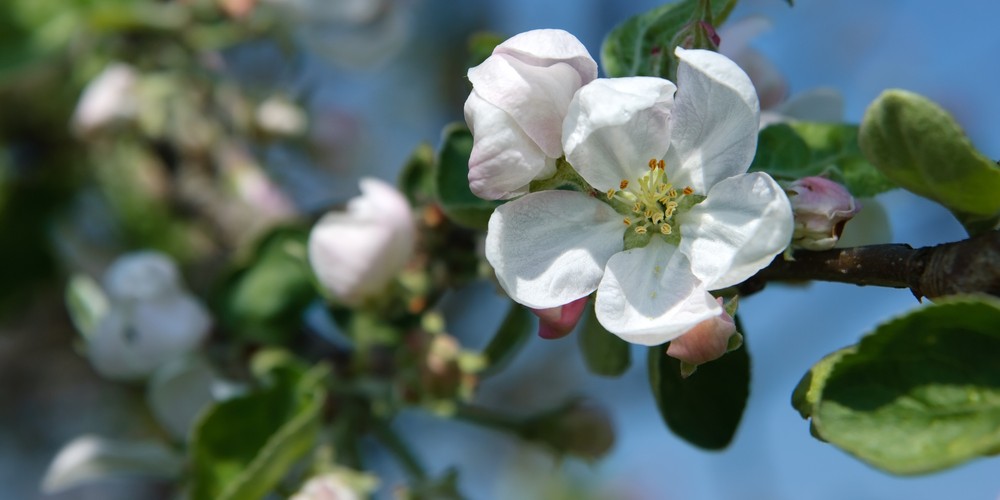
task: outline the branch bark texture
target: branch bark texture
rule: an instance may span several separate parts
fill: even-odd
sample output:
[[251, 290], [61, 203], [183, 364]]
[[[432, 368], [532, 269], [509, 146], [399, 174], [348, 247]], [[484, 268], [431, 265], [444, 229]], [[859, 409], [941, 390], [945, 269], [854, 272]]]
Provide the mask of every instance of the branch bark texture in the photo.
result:
[[1000, 230], [993, 230], [962, 241], [915, 249], [905, 244], [887, 244], [813, 252], [801, 250], [795, 254], [795, 260], [786, 260], [780, 255], [767, 267], [738, 287], [742, 296], [760, 291], [770, 281], [815, 280], [897, 288], [908, 288], [918, 299], [924, 297], [933, 298], [948, 295], [970, 293], [984, 293], [1000, 297]]

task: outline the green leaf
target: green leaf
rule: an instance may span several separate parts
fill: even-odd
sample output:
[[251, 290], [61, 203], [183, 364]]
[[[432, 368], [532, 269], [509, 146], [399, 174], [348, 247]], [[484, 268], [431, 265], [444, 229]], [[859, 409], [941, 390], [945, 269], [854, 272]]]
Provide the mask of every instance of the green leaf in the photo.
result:
[[796, 122], [771, 125], [760, 132], [756, 156], [749, 171], [763, 171], [780, 180], [795, 180], [804, 177], [821, 175], [843, 184], [855, 197], [869, 197], [894, 188], [894, 184], [865, 159], [858, 145], [858, 125]]
[[470, 38], [468, 44], [469, 59], [467, 66], [472, 67], [477, 66], [487, 59], [492, 53], [496, 46], [504, 41], [504, 37], [495, 33], [489, 32], [476, 32]]
[[630, 350], [630, 345], [615, 335], [609, 332], [598, 322], [592, 305], [588, 305], [583, 320], [583, 325], [578, 334], [580, 345], [585, 363], [590, 371], [598, 375], [613, 377], [621, 376], [631, 365]]
[[748, 352], [745, 346], [731, 352], [714, 361], [699, 365], [696, 372], [686, 378], [681, 377], [680, 361], [666, 355], [664, 346], [649, 347], [648, 366], [651, 388], [661, 415], [671, 430], [686, 441], [705, 449], [716, 450], [725, 448], [731, 441], [739, 425], [749, 393], [750, 363]]
[[878, 167], [889, 179], [910, 191], [938, 202], [955, 212], [983, 216], [996, 216], [1000, 210], [1000, 168], [976, 149], [950, 114], [931, 101], [917, 94], [900, 90], [889, 90], [881, 94], [868, 108], [862, 121], [860, 136], [861, 147], [868, 159]]
[[314, 279], [308, 261], [307, 248], [308, 232], [305, 228], [293, 227], [285, 227], [277, 229], [262, 239], [253, 255], [226, 279], [217, 300], [217, 309], [223, 324], [240, 338], [268, 344], [277, 344], [287, 342], [298, 332], [302, 312], [316, 296]]
[[948, 468], [977, 457], [1000, 452], [1000, 367], [996, 361], [1000, 356], [1000, 299], [988, 296], [967, 296], [944, 299], [881, 325], [854, 349], [835, 353], [839, 360], [824, 359], [807, 378], [807, 397], [796, 397], [796, 405], [811, 418], [814, 432], [821, 438], [874, 466], [894, 474], [921, 474]]
[[93, 278], [80, 274], [71, 277], [67, 285], [65, 299], [68, 312], [73, 324], [77, 330], [85, 339], [90, 337], [94, 329], [109, 308], [109, 301], [100, 285]]
[[[682, 44], [681, 31], [697, 22], [702, 16], [695, 16], [699, 6], [699, 0], [683, 0], [666, 4], [630, 18], [613, 29], [602, 43], [601, 61], [605, 74], [609, 77], [642, 76], [659, 76], [676, 82], [674, 75], [678, 63], [673, 52], [675, 47]], [[703, 19], [713, 26], [718, 26], [723, 23], [736, 3], [736, 0], [713, 2], [711, 19]]]
[[300, 376], [294, 368], [276, 368], [271, 385], [249, 394], [221, 402], [203, 414], [194, 431], [190, 453], [192, 468], [191, 499], [196, 500], [236, 500], [250, 498], [262, 498], [275, 487], [295, 464], [313, 448], [319, 433], [321, 411], [326, 394], [320, 383], [328, 370], [322, 364]]
[[483, 200], [472, 193], [469, 186], [468, 178], [469, 160], [473, 144], [472, 134], [464, 124], [456, 123], [448, 126], [444, 129], [442, 143], [438, 158], [435, 181], [439, 201], [444, 212], [452, 220], [461, 225], [476, 229], [485, 229], [489, 219], [498, 202]]
[[401, 191], [405, 194], [411, 205], [421, 205], [432, 199], [434, 192], [434, 152], [432, 147], [425, 143], [419, 145], [413, 152], [400, 172], [398, 183]]
[[506, 316], [495, 334], [483, 351], [483, 355], [487, 361], [487, 368], [481, 373], [481, 377], [494, 374], [510, 362], [531, 335], [532, 329], [531, 314], [527, 308], [512, 302]]

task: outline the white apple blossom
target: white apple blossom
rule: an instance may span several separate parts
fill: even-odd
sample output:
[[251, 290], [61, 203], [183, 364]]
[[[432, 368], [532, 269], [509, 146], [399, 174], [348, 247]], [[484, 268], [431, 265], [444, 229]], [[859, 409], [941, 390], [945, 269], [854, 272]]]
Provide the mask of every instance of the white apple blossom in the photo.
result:
[[104, 282], [110, 305], [97, 321], [92, 333], [86, 336], [88, 357], [95, 368], [102, 376], [116, 380], [142, 380], [164, 365], [195, 351], [207, 335], [211, 326], [211, 317], [203, 304], [183, 287], [175, 264], [170, 258], [157, 252], [143, 251], [124, 255], [114, 262], [105, 273]]
[[411, 209], [405, 197], [391, 185], [374, 178], [364, 178], [359, 182], [362, 195], [348, 201], [347, 212], [329, 212], [312, 229], [308, 242], [309, 262], [319, 281], [335, 298], [348, 305], [355, 306], [384, 292], [389, 283], [403, 268], [415, 249], [416, 230]]
[[527, 193], [530, 181], [555, 174], [556, 160], [563, 155], [561, 127], [573, 95], [578, 89], [597, 77], [597, 65], [584, 46], [573, 35], [561, 30], [545, 29], [521, 33], [499, 44], [485, 61], [467, 72], [474, 89], [465, 103], [465, 118], [475, 138], [469, 164], [469, 179], [472, 192], [485, 199], [508, 199]]
[[745, 173], [756, 151], [760, 103], [748, 76], [732, 61], [712, 51], [678, 49], [678, 86], [660, 78], [638, 77], [595, 80], [580, 89], [570, 103], [561, 134], [567, 160], [598, 194], [569, 191], [534, 192], [500, 206], [490, 218], [485, 251], [503, 289], [516, 301], [534, 309], [562, 306], [596, 291], [596, 317], [605, 328], [630, 342], [653, 346], [678, 337], [706, 319], [718, 316], [723, 310], [709, 292], [740, 283], [768, 264], [789, 242], [792, 232], [792, 213], [788, 199], [778, 184], [765, 173]]
[[120, 120], [127, 120], [135, 117], [139, 107], [137, 91], [139, 75], [133, 67], [127, 64], [118, 62], [110, 64], [88, 84], [81, 95], [71, 120], [71, 128], [79, 135], [85, 135]]

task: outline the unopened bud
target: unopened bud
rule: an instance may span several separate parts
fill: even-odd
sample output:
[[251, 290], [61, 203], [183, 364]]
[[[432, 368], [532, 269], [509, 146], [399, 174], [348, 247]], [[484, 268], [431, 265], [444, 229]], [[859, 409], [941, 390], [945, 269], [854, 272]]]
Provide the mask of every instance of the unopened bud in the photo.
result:
[[[726, 310], [717, 316], [703, 321], [679, 337], [671, 341], [667, 350], [668, 355], [681, 361], [682, 375], [686, 377], [693, 373], [697, 366], [719, 358], [731, 349], [731, 338], [737, 335], [735, 322], [732, 317]], [[723, 298], [717, 298], [719, 305], [723, 304]], [[742, 342], [737, 342], [734, 347], [738, 347]]]
[[860, 211], [860, 205], [842, 185], [822, 177], [814, 176], [800, 179], [786, 187], [793, 208], [794, 220], [793, 246], [809, 250], [826, 250], [834, 247], [843, 231], [845, 224]]
[[538, 333], [539, 337], [546, 339], [556, 339], [561, 338], [569, 334], [576, 326], [587, 304], [589, 297], [584, 297], [564, 305], [546, 309], [530, 309], [534, 314], [539, 317], [539, 329]]
[[360, 500], [377, 487], [377, 481], [372, 477], [354, 472], [336, 471], [311, 477], [289, 500]]
[[416, 230], [412, 213], [406, 198], [392, 186], [378, 179], [365, 178], [360, 181], [361, 195], [349, 201], [346, 212], [329, 212], [312, 229], [308, 242], [310, 264], [320, 283], [337, 299], [348, 305], [356, 306], [383, 293], [391, 282], [403, 268], [415, 250]]
[[614, 433], [610, 417], [604, 409], [597, 405], [583, 400], [575, 400], [562, 407], [529, 420], [522, 434], [524, 438], [545, 443], [553, 448], [556, 452], [575, 456], [588, 461], [597, 460], [606, 454], [614, 444]]

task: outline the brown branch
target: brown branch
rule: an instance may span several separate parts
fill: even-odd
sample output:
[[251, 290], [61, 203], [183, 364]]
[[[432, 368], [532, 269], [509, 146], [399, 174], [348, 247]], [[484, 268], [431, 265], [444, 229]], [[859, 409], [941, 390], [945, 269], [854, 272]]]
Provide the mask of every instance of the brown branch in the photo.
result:
[[931, 298], [962, 293], [985, 293], [1000, 297], [1000, 231], [994, 230], [966, 240], [929, 247], [915, 249], [905, 244], [878, 245], [813, 252], [802, 250], [796, 252], [793, 261], [786, 260], [780, 255], [767, 267], [738, 287], [743, 296], [762, 290], [768, 281], [814, 280], [898, 288], [909, 288], [917, 298], [926, 297]]

